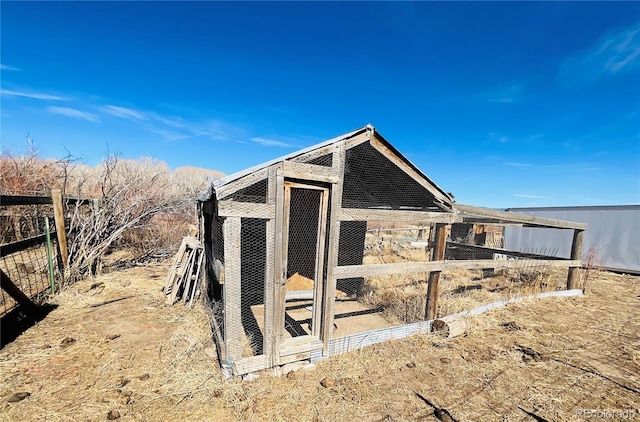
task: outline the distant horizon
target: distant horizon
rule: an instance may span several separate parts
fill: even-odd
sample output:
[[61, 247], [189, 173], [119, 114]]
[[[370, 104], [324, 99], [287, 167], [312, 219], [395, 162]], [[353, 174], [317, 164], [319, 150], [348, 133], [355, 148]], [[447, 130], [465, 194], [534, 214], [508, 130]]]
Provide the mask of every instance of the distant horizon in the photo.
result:
[[161, 160], [173, 169], [188, 166], [232, 174], [370, 124], [444, 191], [452, 192], [460, 203], [496, 208], [640, 204], [640, 2], [350, 2], [237, 2], [1, 2], [0, 105], [0, 151], [23, 152], [29, 138], [42, 157], [58, 159], [71, 154], [94, 166], [111, 151], [127, 159], [150, 158]]

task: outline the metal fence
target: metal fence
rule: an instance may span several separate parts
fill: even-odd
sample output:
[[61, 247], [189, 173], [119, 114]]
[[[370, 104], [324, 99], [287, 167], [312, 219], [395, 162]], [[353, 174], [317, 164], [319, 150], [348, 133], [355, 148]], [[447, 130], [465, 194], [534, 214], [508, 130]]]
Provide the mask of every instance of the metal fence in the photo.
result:
[[[51, 197], [43, 197], [13, 196], [3, 195], [0, 207], [0, 269], [3, 273], [3, 280], [14, 285], [29, 299], [36, 300], [52, 290], [51, 274], [56, 284], [60, 278], [59, 266], [60, 260], [58, 243], [54, 226], [54, 213]], [[18, 306], [16, 300], [9, 295], [5, 285], [0, 291], [0, 316], [4, 316]], [[47, 224], [45, 220], [49, 220], [49, 237], [46, 233]]]

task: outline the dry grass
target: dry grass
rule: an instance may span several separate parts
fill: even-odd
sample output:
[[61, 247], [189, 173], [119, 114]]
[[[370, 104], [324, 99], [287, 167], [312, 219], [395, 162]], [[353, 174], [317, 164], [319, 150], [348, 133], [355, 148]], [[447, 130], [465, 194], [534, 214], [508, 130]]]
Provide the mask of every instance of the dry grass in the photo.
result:
[[[425, 335], [380, 344], [321, 362], [314, 371], [302, 371], [277, 379], [265, 374], [252, 383], [223, 379], [217, 363], [204, 307], [189, 311], [182, 306], [164, 307], [161, 289], [167, 266], [153, 265], [112, 273], [77, 284], [55, 298], [58, 306], [47, 318], [0, 351], [0, 419], [9, 421], [62, 420], [104, 420], [110, 411], [118, 411], [123, 421], [197, 420], [311, 420], [332, 421], [355, 420], [435, 420], [432, 410], [415, 393], [448, 410], [456, 420], [509, 421], [532, 421], [522, 409], [554, 421], [578, 420], [576, 409], [629, 409], [637, 407], [640, 384], [640, 279], [607, 273], [592, 273], [587, 295], [580, 298], [556, 298], [518, 303], [474, 318], [469, 336], [449, 340]], [[8, 399], [15, 392], [30, 392], [30, 397], [9, 404]], [[87, 290], [93, 282], [104, 281], [104, 289]], [[321, 387], [322, 379], [332, 380], [335, 386]], [[100, 306], [95, 305], [120, 298], [128, 298]]]

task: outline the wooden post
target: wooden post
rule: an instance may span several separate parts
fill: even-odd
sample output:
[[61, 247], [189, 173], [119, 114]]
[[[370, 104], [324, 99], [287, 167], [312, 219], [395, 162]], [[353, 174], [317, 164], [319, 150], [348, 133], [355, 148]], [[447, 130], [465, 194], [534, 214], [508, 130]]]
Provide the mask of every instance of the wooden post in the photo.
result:
[[[429, 275], [427, 296], [425, 314], [425, 320], [434, 320], [437, 316], [439, 289], [439, 280], [441, 271], [432, 271]], [[440, 261], [444, 260], [446, 245], [446, 240], [447, 224], [436, 224], [436, 244], [434, 250], [434, 261]]]
[[0, 269], [0, 287], [8, 293], [21, 307], [25, 312], [34, 313], [38, 311], [38, 307], [14, 284], [5, 272]]
[[225, 278], [223, 287], [224, 291], [224, 339], [226, 347], [226, 356], [235, 360], [242, 359], [242, 337], [243, 331], [241, 319], [241, 251], [240, 247], [241, 241], [241, 218], [237, 217], [227, 217], [223, 226], [224, 243], [225, 265]]
[[56, 233], [58, 241], [58, 245], [63, 265], [65, 272], [68, 268], [68, 252], [66, 236], [63, 205], [61, 190], [59, 189], [52, 189], [51, 194], [54, 211], [54, 217], [56, 229]]
[[336, 174], [340, 175], [340, 179], [338, 183], [332, 185], [331, 189], [329, 225], [329, 229], [327, 233], [328, 238], [326, 282], [324, 296], [322, 318], [322, 328], [321, 339], [323, 342], [323, 356], [329, 356], [329, 341], [333, 335], [333, 329], [335, 313], [335, 299], [337, 279], [334, 273], [334, 269], [338, 266], [338, 255], [340, 232], [340, 223], [338, 220], [338, 214], [341, 209], [342, 203], [342, 191], [344, 180], [344, 175], [346, 151], [346, 144], [342, 142], [335, 147], [333, 159], [333, 168]]
[[[584, 236], [584, 230], [580, 230], [576, 229], [574, 233], [570, 259], [575, 260], [581, 260], [583, 238]], [[568, 271], [567, 285], [567, 289], [570, 290], [578, 288], [579, 276], [580, 267], [571, 267]]]

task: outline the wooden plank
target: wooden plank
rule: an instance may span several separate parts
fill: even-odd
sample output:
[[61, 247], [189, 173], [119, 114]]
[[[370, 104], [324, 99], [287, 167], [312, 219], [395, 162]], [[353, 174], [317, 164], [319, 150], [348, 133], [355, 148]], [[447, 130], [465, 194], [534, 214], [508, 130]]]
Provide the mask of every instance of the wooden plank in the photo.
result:
[[335, 176], [326, 176], [318, 175], [311, 173], [296, 172], [290, 171], [282, 170], [279, 174], [289, 179], [309, 180], [333, 184], [338, 183], [339, 178]]
[[338, 214], [339, 221], [394, 221], [417, 224], [437, 222], [440, 223], [452, 223], [462, 221], [455, 213], [418, 211], [383, 209], [369, 209], [341, 208]]
[[28, 313], [35, 313], [38, 311], [38, 307], [16, 286], [5, 272], [0, 269], [0, 287], [8, 293], [21, 307], [21, 309]]
[[314, 291], [312, 325], [312, 333], [317, 339], [321, 334], [322, 301], [324, 288], [324, 265], [327, 221], [328, 213], [329, 189], [324, 189], [319, 207], [318, 227], [319, 225], [316, 247], [316, 261]]
[[[301, 163], [290, 161], [284, 161], [281, 172], [284, 174], [288, 172], [295, 173], [309, 174], [315, 176], [321, 176], [325, 178], [335, 178], [337, 175], [332, 167], [328, 167], [324, 166], [305, 163]], [[314, 180], [313, 178], [308, 180]]]
[[301, 163], [305, 163], [313, 160], [322, 156], [334, 153], [339, 147], [338, 143], [334, 143], [336, 144], [331, 144], [300, 155], [292, 158], [289, 161]]
[[239, 179], [233, 181], [221, 186], [216, 187], [214, 181], [214, 188], [217, 198], [223, 199], [228, 196], [237, 191], [252, 185], [264, 179], [268, 178], [269, 171], [269, 167], [267, 167], [262, 169], [258, 170]]
[[318, 340], [312, 341], [307, 340], [303, 342], [304, 343], [289, 346], [285, 344], [280, 350], [280, 354], [281, 358], [287, 356], [296, 355], [321, 349], [323, 348], [323, 342]]
[[422, 175], [416, 171], [404, 161], [401, 159], [380, 141], [373, 137], [370, 142], [371, 146], [377, 150], [414, 180], [422, 186], [436, 198], [443, 202], [449, 208], [452, 201], [444, 195], [444, 194]]
[[224, 293], [224, 334], [226, 349], [226, 357], [233, 359], [240, 359], [242, 355], [242, 343], [241, 338], [243, 332], [241, 318], [241, 251], [240, 247], [241, 243], [241, 218], [237, 217], [227, 217], [223, 225], [225, 264], [225, 284], [223, 285]]
[[276, 198], [274, 243], [273, 250], [274, 280], [272, 285], [273, 289], [273, 305], [271, 309], [265, 308], [265, 313], [271, 311], [272, 315], [273, 339], [271, 360], [277, 363], [280, 358], [279, 352], [280, 344], [284, 337], [284, 308], [285, 294], [284, 290], [286, 281], [286, 267], [284, 264], [283, 244], [285, 236], [285, 199], [284, 176], [276, 176]]
[[218, 202], [218, 215], [221, 217], [238, 217], [245, 218], [268, 219], [274, 218], [275, 214], [275, 206], [267, 204], [261, 203], [243, 202], [227, 200], [222, 200]]
[[46, 233], [41, 235], [35, 236], [30, 238], [14, 242], [8, 244], [0, 245], [0, 256], [4, 257], [10, 254], [24, 250], [34, 246], [40, 245], [46, 242]]
[[[456, 210], [463, 214], [463, 217], [472, 223], [474, 216], [489, 218], [494, 219], [498, 222], [525, 223], [537, 227], [586, 230], [588, 224], [575, 222], [537, 217], [510, 212], [500, 211], [486, 208], [467, 205], [456, 203], [454, 206]], [[482, 223], [488, 223], [484, 219]]]
[[168, 303], [169, 298], [171, 294], [171, 290], [173, 287], [175, 278], [180, 264], [184, 265], [184, 259], [187, 245], [185, 240], [183, 239], [180, 246], [178, 251], [175, 256], [165, 281], [165, 286], [164, 290], [165, 296], [165, 300]]
[[[354, 147], [363, 143], [368, 142], [373, 138], [373, 130], [367, 130], [359, 134], [343, 141], [341, 146], [343, 151]], [[334, 166], [336, 164], [334, 160]]]
[[204, 259], [205, 254], [204, 249], [198, 249], [199, 253], [197, 264], [197, 268], [194, 281], [194, 284], [189, 301], [189, 307], [191, 308], [193, 305], [193, 301], [197, 290], [199, 289], [204, 292], [204, 287], [203, 289], [199, 282], [201, 270], [203, 265]]
[[534, 264], [542, 266], [566, 268], [579, 267], [582, 263], [578, 260], [499, 260], [488, 259], [486, 260], [465, 260], [431, 261], [402, 263], [358, 265], [348, 266], [339, 266], [334, 269], [334, 275], [338, 278], [350, 278], [375, 276], [397, 274], [408, 274], [435, 271], [443, 271], [461, 269], [522, 268], [524, 261]]
[[[341, 142], [339, 150], [334, 153], [333, 164], [335, 173], [341, 175], [341, 179], [339, 183], [332, 185], [331, 190], [329, 225], [328, 233], [329, 239], [327, 253], [327, 271], [324, 289], [325, 289], [322, 307], [322, 324], [321, 328], [322, 332], [320, 338], [323, 342], [323, 355], [326, 356], [329, 352], [329, 341], [333, 335], [333, 324], [335, 313], [335, 300], [337, 277], [335, 270], [338, 264], [338, 254], [340, 231], [340, 224], [338, 217], [341, 207], [342, 199], [343, 177], [345, 164], [346, 148], [346, 142]], [[367, 141], [369, 135], [368, 131], [360, 137]]]
[[265, 355], [270, 359], [272, 359], [274, 352], [274, 300], [275, 289], [274, 264], [275, 220], [270, 220], [266, 222], [266, 260], [264, 286], [265, 291], [264, 312], [263, 347]]
[[[584, 230], [574, 230], [573, 242], [572, 243], [571, 255], [570, 256], [572, 260], [580, 260], [581, 258], [583, 241], [584, 235]], [[567, 289], [570, 290], [575, 289], [578, 287], [580, 275], [579, 268], [573, 267], [569, 268], [567, 282]]]
[[52, 189], [51, 193], [54, 211], [54, 217], [56, 230], [56, 234], [58, 242], [58, 247], [64, 271], [65, 273], [68, 268], [68, 252], [63, 205], [62, 198], [62, 194], [60, 189]]
[[34, 196], [12, 195], [0, 195], [0, 206], [6, 206], [29, 205], [52, 204], [52, 198], [48, 196]]
[[[440, 271], [434, 271], [429, 273], [428, 287], [425, 311], [425, 320], [431, 320], [437, 317], [439, 290]], [[434, 250], [434, 262], [443, 261], [444, 259], [446, 247], [447, 225], [441, 224], [436, 224], [436, 242]]]

